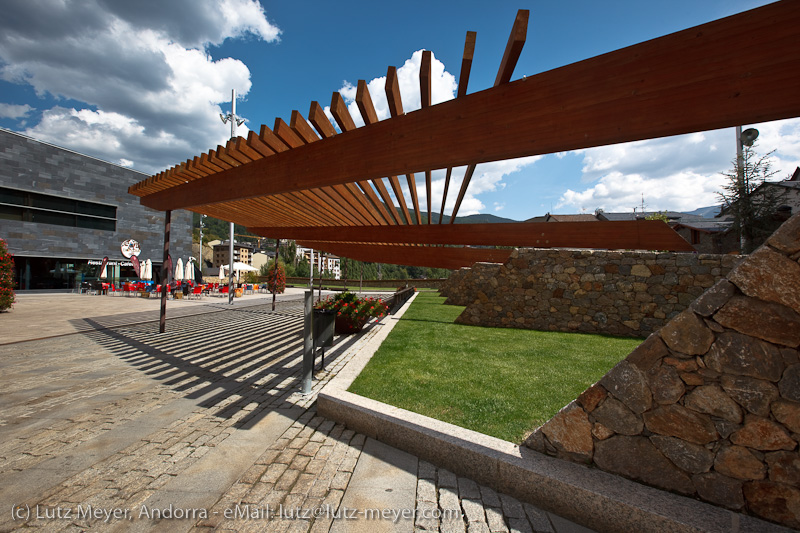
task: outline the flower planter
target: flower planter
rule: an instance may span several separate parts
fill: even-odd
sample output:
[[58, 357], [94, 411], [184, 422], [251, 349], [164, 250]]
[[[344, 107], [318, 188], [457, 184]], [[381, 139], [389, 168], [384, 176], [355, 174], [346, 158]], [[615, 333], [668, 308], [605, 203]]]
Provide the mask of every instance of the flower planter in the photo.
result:
[[353, 321], [349, 316], [341, 315], [337, 315], [335, 321], [335, 332], [338, 334], [352, 334], [361, 331], [366, 323], [367, 319], [366, 318], [358, 321]]

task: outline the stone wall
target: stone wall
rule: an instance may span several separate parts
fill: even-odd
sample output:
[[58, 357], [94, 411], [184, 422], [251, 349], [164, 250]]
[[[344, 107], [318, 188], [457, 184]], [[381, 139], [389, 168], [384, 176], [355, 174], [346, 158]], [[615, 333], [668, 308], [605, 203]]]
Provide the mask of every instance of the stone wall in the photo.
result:
[[502, 266], [500, 263], [475, 263], [472, 267], [463, 268], [453, 273], [449, 279], [445, 290], [440, 289], [440, 295], [447, 296], [446, 305], [452, 305], [467, 306], [478, 298], [478, 289], [488, 283], [495, 277]]
[[659, 331], [655, 333], [601, 379], [527, 438], [524, 445], [548, 454], [593, 465], [608, 472], [800, 529], [800, 352], [800, 214], [789, 220], [761, 247]]
[[[490, 275], [478, 276], [463, 281], [461, 288], [470, 301], [462, 304], [468, 306], [456, 322], [482, 326], [599, 333], [621, 336], [647, 336], [683, 310], [705, 290], [724, 277], [739, 260], [740, 256], [682, 253], [628, 252], [522, 248], [514, 251], [507, 262]], [[448, 301], [457, 299], [453, 291]]]

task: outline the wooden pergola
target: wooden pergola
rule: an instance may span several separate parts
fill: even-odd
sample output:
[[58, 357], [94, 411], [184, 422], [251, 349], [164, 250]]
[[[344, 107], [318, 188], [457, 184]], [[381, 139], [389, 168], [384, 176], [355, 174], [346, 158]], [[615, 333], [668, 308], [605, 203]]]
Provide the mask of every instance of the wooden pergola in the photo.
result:
[[[357, 128], [339, 92], [333, 93], [330, 109], [341, 133], [337, 133], [318, 102], [312, 102], [307, 117], [293, 110], [288, 124], [278, 117], [271, 129], [265, 126], [144, 180], [128, 189], [143, 205], [160, 210], [186, 209], [244, 225], [261, 236], [296, 239], [299, 244], [359, 260], [449, 268], [465, 267], [477, 261], [504, 261], [511, 250], [494, 246], [570, 247], [691, 251], [691, 245], [660, 221], [573, 223], [453, 224], [478, 163], [482, 163], [708, 130], [800, 116], [800, 1], [785, 0], [516, 81], [510, 81], [526, 38], [528, 11], [518, 11], [493, 87], [466, 94], [477, 34], [467, 32], [456, 99], [431, 106], [431, 53], [424, 52], [419, 73], [422, 109], [404, 113], [395, 67], [388, 68], [385, 91], [392, 117], [378, 120], [365, 80], [358, 81], [356, 102], [365, 126]], [[453, 168], [465, 166], [467, 171], [455, 199], [450, 224], [442, 223]], [[445, 190], [441, 205], [432, 205], [431, 172], [446, 170]], [[417, 195], [417, 180], [426, 182], [424, 198]], [[400, 182], [406, 182], [411, 200], [408, 206]], [[430, 222], [436, 210], [440, 217], [438, 225]]]

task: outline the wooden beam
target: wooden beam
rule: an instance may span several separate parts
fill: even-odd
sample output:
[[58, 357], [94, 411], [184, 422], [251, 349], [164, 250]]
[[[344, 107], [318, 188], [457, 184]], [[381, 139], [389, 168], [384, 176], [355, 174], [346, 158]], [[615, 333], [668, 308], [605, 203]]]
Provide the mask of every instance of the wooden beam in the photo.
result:
[[473, 59], [477, 33], [473, 31], [468, 31], [465, 40], [465, 45], [463, 54], [460, 74], [457, 92], [457, 97], [461, 97], [466, 95], [469, 78]]
[[378, 122], [378, 118], [365, 80], [359, 80], [357, 85], [356, 102], [362, 117], [364, 121], [365, 125], [373, 124]]
[[394, 66], [390, 66], [387, 71], [387, 75], [385, 85], [385, 91], [390, 112], [391, 117], [400, 116], [404, 114], [397, 76], [396, 69]]
[[447, 198], [450, 180], [452, 172], [452, 168], [448, 168], [446, 173], [445, 182], [440, 212], [440, 219], [438, 223], [441, 224], [443, 223], [444, 212]]
[[309, 119], [321, 136], [323, 138], [333, 137], [336, 133], [335, 129], [328, 118], [320, 104], [314, 100], [311, 104], [309, 114]]
[[425, 108], [430, 106], [432, 97], [431, 76], [432, 52], [428, 50], [424, 50], [421, 59], [419, 76], [421, 103], [421, 107]]
[[516, 16], [509, 38], [494, 85], [495, 86], [509, 82], [512, 76], [518, 60], [526, 40], [527, 29], [529, 14], [529, 10], [519, 10]]
[[340, 256], [362, 261], [414, 266], [425, 266], [435, 268], [455, 269], [470, 266], [477, 262], [495, 262], [504, 263], [508, 258], [512, 250], [508, 249], [434, 247], [414, 247], [395, 245], [345, 244], [322, 241], [298, 241], [298, 245], [328, 252]]
[[390, 184], [397, 200], [401, 210], [405, 218], [407, 226], [412, 224], [411, 217], [406, 204], [404, 196], [397, 176], [389, 176]]
[[636, 220], [631, 221], [519, 223], [435, 225], [379, 227], [350, 227], [338, 228], [302, 227], [282, 228], [251, 227], [250, 231], [266, 237], [274, 237], [279, 234], [291, 239], [352, 242], [391, 243], [408, 243], [432, 245], [514, 246], [520, 247], [662, 250], [691, 252], [695, 249], [669, 226], [661, 221]]
[[[130, 191], [142, 197], [141, 204], [160, 210], [183, 208], [244, 197], [251, 197], [361, 180], [591, 147], [795, 117], [800, 115], [800, 47], [796, 29], [800, 24], [800, 2], [783, 1], [577, 63], [475, 93], [315, 143], [269, 157], [186, 184], [150, 194], [145, 187]], [[747, 35], [748, 46], [741, 46], [742, 35]], [[494, 125], [487, 135], [487, 124]]]

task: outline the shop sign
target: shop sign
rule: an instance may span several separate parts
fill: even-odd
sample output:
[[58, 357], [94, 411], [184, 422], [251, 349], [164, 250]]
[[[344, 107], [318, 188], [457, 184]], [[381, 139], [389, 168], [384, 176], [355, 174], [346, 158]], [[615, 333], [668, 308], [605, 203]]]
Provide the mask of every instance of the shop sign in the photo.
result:
[[[132, 261], [120, 261], [110, 260], [105, 263], [109, 266], [114, 266], [129, 267], [133, 266]], [[88, 260], [87, 263], [88, 265], [97, 266], [102, 266], [103, 262], [102, 260]]]
[[138, 256], [140, 253], [140, 247], [138, 241], [131, 239], [129, 239], [124, 241], [121, 245], [121, 251], [122, 255], [126, 258], [130, 258], [133, 256]]

